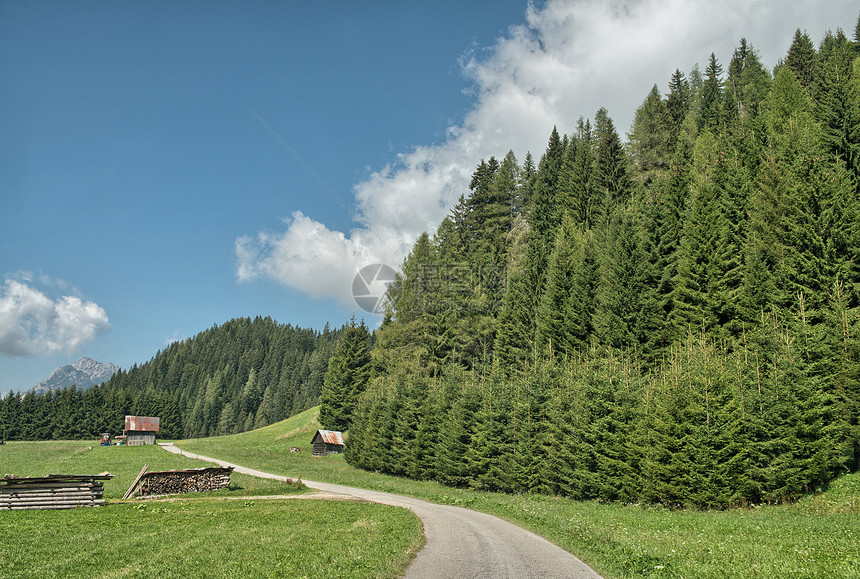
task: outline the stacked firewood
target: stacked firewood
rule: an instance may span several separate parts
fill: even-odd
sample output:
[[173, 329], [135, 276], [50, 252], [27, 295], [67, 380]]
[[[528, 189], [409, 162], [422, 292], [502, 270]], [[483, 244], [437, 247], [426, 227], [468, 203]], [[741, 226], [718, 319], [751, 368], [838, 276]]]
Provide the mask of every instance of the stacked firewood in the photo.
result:
[[67, 509], [81, 507], [101, 506], [105, 504], [103, 497], [104, 489], [104, 481], [113, 478], [112, 474], [104, 473], [100, 475], [48, 475], [44, 477], [17, 477], [13, 475], [7, 475], [0, 480], [0, 510], [47, 509]]
[[221, 489], [229, 487], [232, 467], [223, 468], [219, 467], [174, 471], [152, 472], [141, 475], [138, 490], [140, 496], [146, 496], [176, 494], [192, 492], [202, 492]]

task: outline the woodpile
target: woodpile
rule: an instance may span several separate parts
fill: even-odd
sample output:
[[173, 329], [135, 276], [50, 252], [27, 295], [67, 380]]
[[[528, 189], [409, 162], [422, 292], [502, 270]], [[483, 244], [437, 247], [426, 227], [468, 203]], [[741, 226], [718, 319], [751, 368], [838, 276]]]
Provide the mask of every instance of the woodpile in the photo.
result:
[[[233, 467], [213, 467], [206, 468], [172, 471], [152, 472], [141, 474], [137, 488], [139, 496], [146, 496], [179, 494], [191, 492], [203, 492], [227, 488], [230, 483], [230, 477]], [[134, 485], [126, 495], [130, 496], [135, 492]]]
[[7, 475], [0, 480], [0, 510], [49, 509], [68, 509], [82, 507], [103, 506], [104, 481], [114, 477], [108, 473], [97, 475], [62, 475], [50, 474], [44, 477], [19, 477], [12, 475]]

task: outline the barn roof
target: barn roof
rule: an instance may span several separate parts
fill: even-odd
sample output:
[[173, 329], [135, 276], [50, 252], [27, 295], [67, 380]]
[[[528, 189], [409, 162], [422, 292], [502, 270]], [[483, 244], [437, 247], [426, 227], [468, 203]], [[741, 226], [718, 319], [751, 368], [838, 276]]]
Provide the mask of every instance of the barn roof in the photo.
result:
[[339, 431], [322, 430], [318, 430], [314, 438], [315, 441], [317, 436], [320, 436], [325, 443], [330, 444], [334, 444], [343, 446], [344, 444], [342, 433]]
[[126, 415], [124, 431], [134, 431], [159, 432], [160, 417], [152, 417], [132, 416]]

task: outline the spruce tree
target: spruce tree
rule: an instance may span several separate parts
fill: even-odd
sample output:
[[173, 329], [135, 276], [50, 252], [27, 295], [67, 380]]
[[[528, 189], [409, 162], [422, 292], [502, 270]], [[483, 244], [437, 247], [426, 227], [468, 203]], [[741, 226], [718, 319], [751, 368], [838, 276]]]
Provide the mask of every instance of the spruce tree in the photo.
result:
[[795, 32], [793, 40], [785, 60], [785, 65], [791, 68], [804, 88], [810, 89], [814, 82], [816, 71], [816, 55], [815, 48], [812, 41], [806, 32], [802, 32], [799, 28]]
[[357, 323], [353, 316], [344, 331], [329, 362], [329, 366], [325, 376], [323, 390], [320, 396], [320, 425], [326, 429], [342, 431], [349, 429], [358, 398], [365, 389], [368, 383], [371, 362], [368, 345], [369, 333], [364, 321]]
[[551, 233], [559, 223], [561, 217], [558, 213], [556, 200], [560, 178], [563, 166], [565, 147], [557, 128], [553, 127], [546, 150], [540, 161], [537, 171], [533, 193], [530, 206], [530, 224], [533, 232], [541, 240], [551, 239]]
[[537, 243], [533, 239], [526, 221], [521, 220], [512, 244], [507, 264], [505, 288], [497, 323], [498, 331], [495, 338], [494, 351], [503, 366], [512, 370], [516, 369], [520, 361], [531, 355], [534, 347], [535, 329], [535, 314], [537, 306], [537, 296], [535, 292], [542, 286], [542, 273], [534, 264]]
[[629, 137], [629, 146], [636, 168], [636, 180], [645, 187], [651, 186], [652, 182], [662, 180], [669, 166], [672, 153], [672, 135], [669, 124], [669, 112], [656, 83], [641, 106], [637, 109], [633, 123], [632, 131]]
[[556, 236], [555, 246], [549, 260], [546, 288], [542, 297], [537, 311], [535, 343], [540, 352], [551, 350], [560, 355], [571, 355], [576, 347], [585, 343], [587, 329], [584, 319], [577, 315], [576, 309], [587, 297], [582, 287], [575, 285], [576, 277], [584, 265], [584, 246], [581, 233], [568, 212], [564, 218]]
[[586, 229], [593, 225], [593, 215], [595, 203], [594, 192], [594, 146], [591, 126], [589, 121], [584, 121], [580, 117], [577, 127], [577, 132], [571, 140], [565, 155], [562, 174], [560, 181], [560, 195], [559, 208], [560, 214], [569, 213], [576, 223]]
[[677, 68], [671, 78], [669, 84], [669, 92], [666, 97], [666, 112], [668, 116], [668, 124], [671, 137], [670, 142], [674, 153], [675, 142], [683, 122], [690, 110], [691, 106], [691, 88], [684, 74]]
[[632, 204], [626, 204], [614, 211], [600, 247], [599, 280], [596, 288], [592, 320], [595, 336], [599, 343], [616, 348], [628, 348], [637, 345], [639, 340], [639, 327], [640, 301], [643, 297], [646, 260], [641, 243], [640, 230], [641, 216]]
[[721, 191], [715, 179], [719, 166], [720, 144], [710, 131], [704, 131], [696, 141], [693, 164], [690, 205], [680, 244], [676, 276], [673, 285], [671, 321], [677, 335], [682, 336], [692, 330], [713, 328], [718, 320], [713, 309], [712, 292], [717, 286], [717, 256], [723, 217]]
[[595, 125], [596, 151], [594, 167], [595, 193], [596, 197], [595, 210], [593, 211], [595, 228], [602, 229], [606, 227], [617, 204], [627, 200], [632, 193], [632, 181], [629, 168], [629, 161], [614, 125], [605, 108], [600, 108], [595, 116]]
[[723, 69], [713, 52], [711, 54], [704, 75], [701, 93], [699, 99], [699, 130], [708, 129], [715, 130], [720, 123], [720, 115], [723, 91], [723, 81], [722, 77]]

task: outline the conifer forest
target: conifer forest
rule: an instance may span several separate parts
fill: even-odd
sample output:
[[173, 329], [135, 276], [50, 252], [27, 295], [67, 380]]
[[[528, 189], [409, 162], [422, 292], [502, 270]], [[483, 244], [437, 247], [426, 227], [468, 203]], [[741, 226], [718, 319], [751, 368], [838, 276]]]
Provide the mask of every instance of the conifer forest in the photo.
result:
[[348, 461], [363, 468], [462, 487], [511, 492], [541, 492], [583, 499], [711, 508], [790, 501], [858, 468], [860, 454], [860, 213], [860, 21], [851, 40], [841, 30], [827, 35], [818, 46], [798, 29], [785, 56], [772, 71], [762, 64], [753, 45], [742, 38], [725, 68], [712, 53], [703, 70], [675, 71], [662, 91], [656, 84], [639, 108], [625, 144], [605, 109], [577, 121], [567, 135], [553, 129], [541, 158], [517, 160], [513, 152], [483, 160], [474, 171], [470, 189], [433, 234], [418, 239], [388, 294], [388, 311], [367, 364], [373, 374], [349, 418]]
[[192, 338], [171, 344], [144, 364], [120, 371], [103, 384], [84, 390], [71, 387], [41, 394], [30, 391], [24, 394], [13, 393], [0, 401], [0, 440], [37, 440], [97, 438], [100, 433], [121, 434], [125, 415], [156, 416], [160, 418], [159, 439], [194, 438], [241, 432], [273, 423], [317, 405], [330, 356], [342, 330], [325, 329], [321, 332], [276, 323], [270, 318], [237, 318], [204, 331]]
[[476, 166], [469, 187], [435, 232], [421, 234], [387, 292], [385, 318], [376, 330], [353, 318], [339, 330], [304, 330], [263, 318], [234, 320], [162, 350], [151, 360], [91, 389], [10, 396], [0, 402], [3, 436], [12, 439], [72, 438], [119, 430], [124, 414], [161, 415], [164, 437], [196, 437], [244, 431], [280, 420], [319, 403], [322, 427], [347, 431], [346, 460], [363, 469], [481, 490], [561, 495], [577, 499], [712, 508], [794, 501], [860, 466], [860, 19], [850, 36], [838, 28], [816, 43], [798, 28], [784, 57], [771, 69], [761, 62], [753, 44], [742, 38], [726, 64], [711, 54], [704, 64], [659, 81], [645, 97], [624, 139], [603, 107], [588, 118], [559, 120], [539, 158], [501, 151]]

